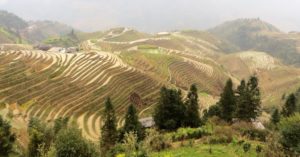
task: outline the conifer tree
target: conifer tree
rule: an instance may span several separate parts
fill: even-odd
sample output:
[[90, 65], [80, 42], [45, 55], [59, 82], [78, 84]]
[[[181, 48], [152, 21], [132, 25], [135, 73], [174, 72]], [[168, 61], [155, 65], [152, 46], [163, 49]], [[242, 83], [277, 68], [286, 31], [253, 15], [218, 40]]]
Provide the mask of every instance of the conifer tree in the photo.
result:
[[137, 113], [135, 106], [131, 104], [128, 108], [125, 118], [125, 122], [124, 126], [122, 130], [121, 136], [124, 137], [125, 134], [128, 133], [132, 132], [136, 134], [138, 139], [138, 140], [142, 140], [144, 136], [144, 131], [142, 126], [140, 122], [139, 121]]
[[236, 99], [237, 106], [236, 107], [235, 117], [241, 119], [245, 119], [244, 116], [247, 112], [246, 105], [247, 107], [246, 95], [247, 97], [246, 82], [245, 80], [242, 80], [240, 84], [237, 89], [236, 94], [237, 94]]
[[258, 84], [258, 78], [255, 76], [251, 76], [248, 82], [247, 87], [247, 88], [249, 92], [249, 99], [248, 110], [249, 108], [248, 116], [249, 120], [251, 119], [255, 119], [260, 115], [261, 107], [261, 97], [260, 90]]
[[222, 94], [221, 93], [220, 103], [219, 101], [220, 109], [220, 118], [221, 118], [228, 122], [231, 122], [234, 115], [235, 110], [236, 106], [235, 96], [234, 93], [233, 88], [233, 84], [231, 79], [229, 79], [226, 83], [225, 87]]
[[280, 114], [278, 109], [275, 109], [273, 113], [272, 112], [271, 121], [273, 124], [277, 124], [280, 120]]
[[242, 80], [240, 85], [237, 90], [237, 100], [236, 117], [242, 120], [249, 121], [250, 121], [257, 118], [258, 115], [259, 117], [260, 111], [260, 107], [261, 103], [260, 96], [260, 91], [258, 85], [258, 80], [256, 76], [251, 76], [247, 84], [246, 83], [244, 80]]
[[186, 103], [185, 101], [186, 108], [184, 125], [187, 127], [193, 127], [191, 128], [199, 127], [201, 123], [199, 111], [198, 97], [197, 88], [195, 84], [194, 84], [192, 85], [191, 85], [189, 93], [188, 92]]
[[13, 145], [15, 141], [16, 137], [14, 136], [16, 135], [11, 132], [11, 126], [8, 121], [4, 120], [0, 114], [0, 156], [8, 156], [10, 152], [11, 153], [13, 149]]
[[106, 156], [109, 151], [113, 148], [117, 141], [117, 133], [115, 112], [112, 104], [110, 98], [107, 98], [106, 102], [105, 103], [104, 120], [104, 124], [101, 131], [101, 137], [100, 141], [101, 153], [104, 155], [102, 156]]
[[282, 110], [282, 114], [284, 117], [288, 117], [294, 114], [296, 110], [297, 106], [296, 105], [296, 98], [295, 93], [294, 95], [293, 93], [289, 95], [287, 100], [286, 101], [284, 106]]
[[159, 103], [155, 109], [154, 115], [153, 115], [155, 123], [159, 129], [170, 130], [175, 130], [183, 125], [184, 115], [185, 111], [181, 96], [181, 92], [180, 90], [170, 89], [165, 88], [167, 87], [162, 87], [160, 93]]

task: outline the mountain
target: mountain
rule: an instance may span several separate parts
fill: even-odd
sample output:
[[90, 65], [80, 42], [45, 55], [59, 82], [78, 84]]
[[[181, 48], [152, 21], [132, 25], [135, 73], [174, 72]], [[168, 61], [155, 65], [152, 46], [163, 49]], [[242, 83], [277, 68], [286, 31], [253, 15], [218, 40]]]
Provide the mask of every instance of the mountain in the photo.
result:
[[[28, 22], [17, 16], [13, 14], [6, 11], [0, 11], [0, 42], [1, 44], [14, 43], [23, 43], [38, 44], [50, 38], [59, 38], [61, 37], [65, 39], [66, 35], [69, 38], [73, 36], [68, 36], [74, 29], [71, 27], [57, 22], [49, 21], [30, 21]], [[77, 39], [69, 39], [74, 41]], [[72, 45], [74, 45], [73, 42]], [[58, 45], [53, 45], [56, 46]]]
[[20, 38], [19, 38], [17, 34], [16, 34], [10, 30], [6, 29], [8, 28], [0, 27], [0, 44], [4, 44], [5, 43], [7, 44], [18, 43]]
[[[110, 96], [115, 107], [119, 126], [123, 123], [126, 106], [133, 103], [137, 108], [140, 117], [149, 117], [157, 103], [160, 87], [165, 86], [181, 89], [184, 97], [190, 85], [196, 83], [200, 100], [200, 109], [204, 110], [217, 102], [228, 78], [232, 78], [235, 88], [242, 79], [246, 79], [253, 74], [259, 77], [260, 83], [263, 111], [265, 117], [272, 112], [274, 107], [282, 105], [282, 95], [297, 90], [300, 85], [300, 68], [296, 67], [298, 52], [300, 45], [300, 34], [296, 32], [284, 33], [273, 26], [258, 19], [241, 19], [223, 24], [207, 31], [189, 30], [166, 32], [160, 32], [156, 34], [150, 34], [123, 27], [89, 33], [82, 32], [60, 23], [48, 21], [25, 22], [12, 14], [6, 13], [3, 17], [14, 18], [14, 24], [2, 21], [0, 32], [0, 88], [0, 114], [7, 113], [13, 113], [12, 124], [16, 127], [26, 126], [26, 121], [31, 117], [36, 117], [44, 121], [50, 122], [59, 117], [69, 117], [82, 129], [84, 136], [91, 140], [98, 140], [101, 124], [105, 98]], [[39, 43], [62, 47], [68, 47], [79, 45], [80, 52], [68, 53], [36, 50], [29, 46]], [[17, 44], [18, 43], [27, 43], [27, 45]]]
[[9, 29], [16, 32], [26, 28], [28, 25], [28, 23], [26, 21], [15, 15], [6, 11], [0, 11], [0, 25], [5, 28], [8, 29]]
[[64, 24], [58, 23], [59, 22], [45, 21], [30, 21], [32, 22], [28, 22], [28, 27], [22, 30], [22, 34], [24, 38], [28, 39], [31, 43], [37, 43], [45, 40], [52, 37], [57, 37], [62, 36], [68, 34], [72, 32], [73, 28]]
[[225, 40], [239, 48], [240, 51], [246, 51], [251, 50], [267, 52], [269, 54], [275, 57], [279, 58], [285, 63], [295, 65], [300, 65], [300, 54], [297, 48], [298, 47], [297, 43], [299, 43], [299, 38], [295, 39], [290, 33], [286, 33], [282, 32], [274, 26], [263, 21], [259, 19], [239, 19], [232, 21], [226, 22], [209, 30], [213, 34], [219, 37], [224, 40]]
[[84, 38], [92, 38], [80, 43], [80, 52], [71, 53], [51, 52], [20, 48], [18, 50], [0, 51], [1, 72], [0, 79], [0, 104], [14, 104], [14, 113], [26, 120], [30, 117], [36, 117], [42, 120], [50, 122], [59, 117], [70, 117], [83, 131], [84, 136], [91, 140], [98, 139], [105, 97], [110, 96], [116, 109], [119, 125], [123, 122], [126, 106], [133, 103], [137, 106], [140, 117], [150, 117], [159, 96], [159, 90], [163, 85], [181, 89], [184, 96], [190, 85], [194, 83], [198, 86], [200, 98], [201, 110], [205, 109], [217, 102], [226, 80], [231, 77], [236, 87], [240, 80], [255, 74], [259, 77], [262, 94], [263, 106], [265, 115], [270, 114], [274, 107], [279, 106], [282, 102], [281, 95], [296, 90], [300, 85], [300, 69], [285, 64], [279, 59], [266, 52], [250, 51], [242, 51], [234, 53], [228, 53], [232, 51], [237, 51], [236, 47], [209, 32], [189, 30], [172, 32], [162, 32], [155, 34], [148, 34], [125, 28], [116, 28], [106, 31], [86, 34], [74, 32], [67, 35], [77, 37], [79, 42]]

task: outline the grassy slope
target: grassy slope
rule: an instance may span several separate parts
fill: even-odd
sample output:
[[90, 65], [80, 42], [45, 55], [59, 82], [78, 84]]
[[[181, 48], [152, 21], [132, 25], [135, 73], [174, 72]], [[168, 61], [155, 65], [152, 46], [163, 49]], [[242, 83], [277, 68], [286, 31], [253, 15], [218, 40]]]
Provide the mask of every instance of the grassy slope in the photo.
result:
[[[255, 146], [255, 144], [252, 144], [250, 152], [244, 153], [243, 150], [242, 146], [232, 144], [224, 145], [220, 145], [222, 144], [214, 145], [200, 144], [192, 147], [189, 146], [181, 147], [175, 149], [171, 149], [156, 153], [151, 154], [150, 156], [153, 157], [221, 157], [219, 156], [226, 157], [239, 157], [243, 156], [244, 157], [256, 157]], [[210, 153], [209, 151], [211, 147], [212, 152]]]

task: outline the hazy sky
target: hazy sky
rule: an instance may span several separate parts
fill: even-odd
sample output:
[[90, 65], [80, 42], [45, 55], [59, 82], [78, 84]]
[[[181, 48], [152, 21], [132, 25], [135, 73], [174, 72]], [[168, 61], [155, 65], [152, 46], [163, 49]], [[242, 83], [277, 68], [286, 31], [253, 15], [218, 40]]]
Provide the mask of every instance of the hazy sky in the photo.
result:
[[92, 31], [105, 29], [118, 26], [123, 26], [135, 28], [142, 31], [155, 32], [167, 30], [184, 29], [205, 29], [211, 27], [228, 20], [232, 20], [238, 18], [260, 18], [273, 24], [285, 31], [295, 30], [300, 31], [300, 0], [0, 0], [0, 9], [12, 12], [27, 20], [52, 20], [64, 23], [85, 31]]

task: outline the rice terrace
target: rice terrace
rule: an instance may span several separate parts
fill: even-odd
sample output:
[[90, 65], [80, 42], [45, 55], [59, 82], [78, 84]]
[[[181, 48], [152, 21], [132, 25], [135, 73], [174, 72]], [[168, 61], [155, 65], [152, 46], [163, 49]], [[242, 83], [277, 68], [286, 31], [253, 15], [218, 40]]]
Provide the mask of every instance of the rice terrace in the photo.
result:
[[[151, 22], [160, 16], [141, 5], [144, 11], [140, 10], [141, 18], [132, 12], [135, 0], [130, 0], [131, 6], [111, 6], [113, 2], [85, 2], [78, 0], [68, 6], [67, 2], [39, 2], [40, 7], [45, 9], [45, 14], [35, 15], [32, 11], [41, 12], [37, 9], [24, 9], [24, 17], [16, 8], [24, 2], [0, 1], [0, 65], [0, 156], [7, 157], [158, 157], [238, 156], [295, 157], [300, 156], [300, 102], [300, 38], [299, 27], [293, 27], [296, 31], [288, 31], [276, 18], [266, 18], [270, 23], [256, 16], [267, 17], [263, 14], [254, 13], [249, 17], [243, 11], [239, 10], [242, 17], [235, 15], [228, 16], [232, 11], [227, 12], [221, 21], [212, 18], [208, 27], [201, 19], [206, 18], [203, 14], [198, 17], [182, 11], [186, 9], [181, 1], [170, 3], [183, 10], [175, 11], [173, 7], [165, 9], [175, 14], [174, 18], [163, 12], [154, 26]], [[199, 5], [215, 7], [222, 6], [205, 0], [198, 2], [190, 0], [191, 12], [199, 12]], [[98, 21], [86, 20], [95, 18], [86, 15], [93, 12], [96, 16], [95, 8], [101, 8], [105, 12]], [[161, 8], [164, 2], [145, 2], [145, 5]], [[60, 9], [53, 6], [66, 4], [64, 17], [59, 17]], [[230, 5], [244, 7], [245, 3], [226, 0]], [[282, 3], [300, 6], [297, 2], [276, 2], [276, 6]], [[52, 6], [56, 13], [50, 16], [48, 7]], [[213, 16], [224, 12], [208, 10]], [[38, 3], [29, 0], [24, 6]], [[254, 0], [251, 5], [260, 5], [260, 1]], [[135, 17], [137, 21], [132, 21], [131, 16]], [[115, 13], [107, 11], [110, 7]], [[300, 26], [296, 21], [293, 26]], [[192, 20], [199, 19], [200, 23]], [[113, 21], [119, 18], [124, 20]]]

